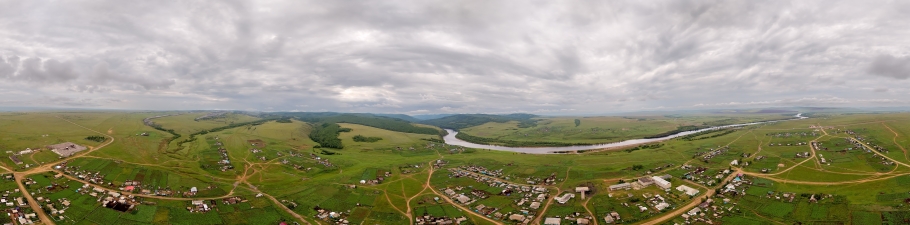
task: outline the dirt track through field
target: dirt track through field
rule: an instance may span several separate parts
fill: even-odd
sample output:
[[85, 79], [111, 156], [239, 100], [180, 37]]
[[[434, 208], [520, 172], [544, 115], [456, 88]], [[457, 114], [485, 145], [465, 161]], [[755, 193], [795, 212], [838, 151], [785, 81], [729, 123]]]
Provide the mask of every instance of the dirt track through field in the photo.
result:
[[897, 142], [897, 139], [899, 136], [900, 135], [891, 128], [882, 122], [881, 124], [891, 132], [895, 135], [894, 136], [892, 140], [894, 144], [902, 150], [906, 161], [910, 161], [910, 157], [908, 157], [908, 153], [906, 149]]

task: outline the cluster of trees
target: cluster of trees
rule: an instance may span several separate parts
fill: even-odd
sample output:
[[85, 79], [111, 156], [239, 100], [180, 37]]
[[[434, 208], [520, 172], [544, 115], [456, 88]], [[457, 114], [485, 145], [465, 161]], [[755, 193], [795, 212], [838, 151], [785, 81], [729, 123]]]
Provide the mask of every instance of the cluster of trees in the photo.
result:
[[[719, 129], [717, 130], [713, 130], [695, 133], [696, 134], [686, 135], [686, 136], [679, 138], [682, 140], [691, 141], [707, 139], [721, 136], [729, 134], [734, 132], [737, 130], [731, 129]], [[705, 135], [720, 132], [720, 131], [724, 131], [724, 132], [707, 136], [702, 136]]]
[[708, 126], [684, 125], [686, 126], [679, 126], [677, 129], [658, 134], [644, 137], [649, 139], [656, 138], [660, 138], [669, 136], [677, 134], [683, 132], [696, 130], [710, 127]]
[[575, 126], [576, 127], [578, 127], [580, 125], [581, 121], [580, 119], [576, 119], [574, 120]]
[[481, 125], [490, 122], [498, 122], [502, 123], [512, 121], [519, 121], [519, 128], [536, 127], [536, 121], [531, 119], [538, 116], [531, 114], [516, 114], [500, 115], [478, 114], [459, 114], [436, 119], [421, 121], [420, 123], [451, 129], [459, 129]]
[[292, 122], [291, 118], [285, 117], [279, 119], [277, 119], [276, 122], [281, 123], [292, 123]]
[[166, 129], [164, 128], [160, 125], [153, 122], [152, 123], [150, 120], [146, 122], [146, 126], [147, 125], [157, 130], [161, 131], [166, 132], [172, 135], [172, 137], [168, 139], [167, 140], [167, 144], [169, 144], [174, 140], [178, 139], [183, 136], [177, 133], [172, 129]]
[[368, 137], [360, 135], [356, 135], [352, 138], [356, 142], [376, 142], [382, 140], [382, 138], [378, 137]]
[[340, 132], [349, 132], [352, 130], [349, 128], [341, 128], [338, 124], [334, 123], [322, 123], [322, 124], [314, 126], [314, 129], [309, 133], [309, 138], [318, 143], [319, 143], [319, 147], [333, 148], [338, 149], [343, 149], [343, 145], [341, 139], [337, 138]]
[[653, 144], [646, 144], [640, 145], [634, 148], [628, 149], [625, 150], [625, 151], [630, 153], [637, 150], [650, 149], [654, 149], [662, 147], [665, 144], [660, 143], [657, 143]]
[[444, 140], [435, 138], [421, 138], [420, 140], [428, 141], [433, 142], [440, 143], [444, 143]]
[[492, 138], [479, 137], [466, 134], [463, 132], [459, 132], [456, 136], [456, 138], [466, 141], [474, 143], [492, 145], [499, 145], [513, 147], [554, 147], [565, 146], [588, 145], [592, 145], [588, 143], [567, 143], [557, 142], [535, 141], [523, 141], [507, 140], [503, 140]]
[[90, 136], [85, 138], [85, 140], [88, 140], [98, 142], [103, 142], [107, 139], [105, 137], [101, 136]]

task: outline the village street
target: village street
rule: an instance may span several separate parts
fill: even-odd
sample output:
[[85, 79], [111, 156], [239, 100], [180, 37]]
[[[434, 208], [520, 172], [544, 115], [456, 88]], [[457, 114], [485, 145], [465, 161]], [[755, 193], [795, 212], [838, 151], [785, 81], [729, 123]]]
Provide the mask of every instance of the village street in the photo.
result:
[[[439, 192], [431, 185], [430, 180], [433, 172], [433, 168], [434, 167], [430, 166], [430, 174], [427, 180], [424, 185], [427, 187], [435, 194], [442, 197], [445, 201], [462, 210], [473, 215], [478, 218], [481, 218], [490, 222], [497, 225], [502, 225], [503, 223], [491, 219], [485, 216], [479, 214], [468, 208], [456, 203], [447, 196]], [[429, 164], [432, 165], [433, 161]]]
[[[699, 204], [701, 204], [701, 200], [706, 199], [706, 198], [715, 194], [715, 189], [707, 188], [705, 195], [694, 198], [687, 205], [679, 207], [676, 210], [666, 213], [659, 217], [653, 218], [641, 223], [647, 225], [660, 224], [684, 213], [690, 209], [695, 207]], [[735, 178], [738, 174], [743, 172], [738, 168], [725, 178], [720, 184], [726, 183], [730, 181]]]

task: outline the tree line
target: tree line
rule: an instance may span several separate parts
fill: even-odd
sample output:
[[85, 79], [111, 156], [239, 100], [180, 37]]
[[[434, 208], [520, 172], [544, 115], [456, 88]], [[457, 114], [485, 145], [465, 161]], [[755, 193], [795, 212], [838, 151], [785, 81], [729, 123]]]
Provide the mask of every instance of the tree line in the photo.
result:
[[356, 142], [376, 142], [382, 140], [382, 138], [378, 137], [368, 137], [360, 135], [356, 135], [352, 138]]
[[710, 126], [684, 125], [686, 126], [679, 126], [677, 129], [669, 131], [654, 135], [646, 136], [643, 138], [649, 139], [666, 137], [680, 133], [688, 131], [690, 131], [707, 128]]
[[[729, 134], [734, 132], [737, 130], [731, 129], [716, 129], [718, 130], [713, 130], [695, 133], [696, 134], [687, 135], [680, 138], [682, 140], [691, 141], [707, 139], [721, 136]], [[704, 135], [711, 134], [713, 133], [717, 133], [709, 136], [702, 136]], [[717, 132], [721, 132], [719, 131], [723, 131], [722, 133], [718, 133]]]

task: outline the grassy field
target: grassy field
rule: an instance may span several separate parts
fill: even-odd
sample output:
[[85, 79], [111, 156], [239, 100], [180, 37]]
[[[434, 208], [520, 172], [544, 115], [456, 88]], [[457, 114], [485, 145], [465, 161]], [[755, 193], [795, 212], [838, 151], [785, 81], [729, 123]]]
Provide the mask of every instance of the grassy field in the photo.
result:
[[[317, 144], [307, 138], [312, 125], [295, 120], [290, 123], [267, 122], [200, 135], [178, 152], [165, 152], [170, 134], [145, 126], [141, 119], [170, 113], [166, 112], [65, 112], [57, 113], [3, 113], [0, 118], [0, 132], [0, 150], [16, 152], [63, 141], [99, 147], [99, 142], [84, 140], [88, 135], [110, 135], [115, 141], [99, 150], [68, 159], [69, 165], [104, 175], [104, 181], [116, 188], [128, 180], [142, 181], [143, 188], [164, 187], [185, 191], [190, 187], [208, 187], [194, 198], [240, 196], [249, 201], [235, 205], [218, 205], [215, 211], [194, 214], [185, 209], [193, 198], [165, 199], [146, 197], [134, 213], [117, 213], [97, 205], [96, 199], [75, 192], [82, 184], [67, 178], [58, 178], [38, 167], [61, 160], [48, 150], [18, 156], [26, 163], [16, 165], [6, 156], [0, 163], [6, 169], [21, 172], [38, 183], [27, 188], [37, 196], [52, 200], [67, 199], [74, 203], [59, 224], [267, 224], [300, 216], [311, 223], [329, 223], [319, 218], [315, 207], [337, 212], [352, 223], [377, 224], [406, 224], [423, 215], [467, 218], [470, 223], [485, 224], [508, 221], [491, 216], [496, 212], [507, 214], [527, 210], [529, 203], [516, 204], [527, 195], [495, 195], [505, 189], [465, 177], [456, 178], [450, 170], [472, 165], [497, 172], [496, 179], [523, 185], [553, 177], [552, 183], [542, 185], [553, 195], [561, 195], [581, 185], [592, 184], [596, 191], [583, 201], [579, 196], [562, 205], [554, 203], [545, 211], [528, 211], [546, 216], [582, 215], [602, 220], [606, 213], [615, 211], [623, 216], [625, 223], [634, 223], [685, 209], [681, 206], [701, 199], [683, 196], [677, 191], [666, 192], [652, 186], [641, 190], [611, 191], [606, 188], [621, 181], [633, 182], [637, 177], [669, 174], [674, 187], [682, 183], [704, 192], [723, 187], [724, 170], [740, 170], [755, 182], [739, 196], [726, 196], [741, 206], [727, 211], [719, 221], [737, 224], [802, 223], [902, 224], [910, 207], [904, 199], [910, 198], [910, 167], [901, 164], [885, 165], [880, 153], [898, 162], [909, 163], [903, 149], [908, 143], [910, 114], [828, 114], [809, 119], [749, 126], [701, 139], [664, 141], [652, 148], [631, 148], [576, 154], [537, 155], [463, 148], [431, 141], [439, 136], [396, 132], [354, 124], [339, 124], [352, 130], [338, 135], [346, 147], [342, 150], [314, 148]], [[644, 136], [674, 130], [681, 125], [694, 125], [734, 123], [784, 117], [784, 115], [726, 115], [560, 118], [540, 118], [536, 127], [520, 128], [510, 123], [486, 124], [461, 130], [479, 136], [515, 139], [597, 143]], [[259, 119], [235, 113], [221, 119], [194, 121], [202, 112], [155, 119], [162, 126], [183, 134]], [[447, 187], [465, 187], [464, 194], [476, 189], [495, 194], [467, 205], [446, 202], [446, 196], [434, 194]], [[884, 147], [887, 151], [843, 151], [847, 138], [863, 138], [868, 145]], [[661, 212], [645, 201], [645, 196], [661, 195], [671, 207]], [[471, 208], [481, 205], [497, 209], [490, 215], [478, 216]], [[793, 203], [773, 198], [785, 192], [800, 195]], [[14, 180], [0, 181], [0, 191], [17, 189]], [[811, 204], [802, 194], [824, 194], [825, 199]], [[355, 135], [383, 138], [376, 142], [354, 142]], [[812, 150], [809, 146], [796, 144], [817, 141], [829, 149]], [[43, 187], [57, 183], [69, 187], [50, 191]], [[799, 152], [814, 152], [811, 158], [796, 158]], [[429, 163], [443, 160], [445, 165], [432, 169]], [[234, 168], [221, 170], [223, 159]], [[751, 164], [731, 166], [733, 160]], [[686, 222], [677, 216], [667, 222]], [[831, 163], [819, 163], [822, 155]], [[260, 193], [276, 198], [256, 197]], [[823, 131], [812, 125], [827, 126]], [[644, 212], [637, 205], [647, 206]]]

